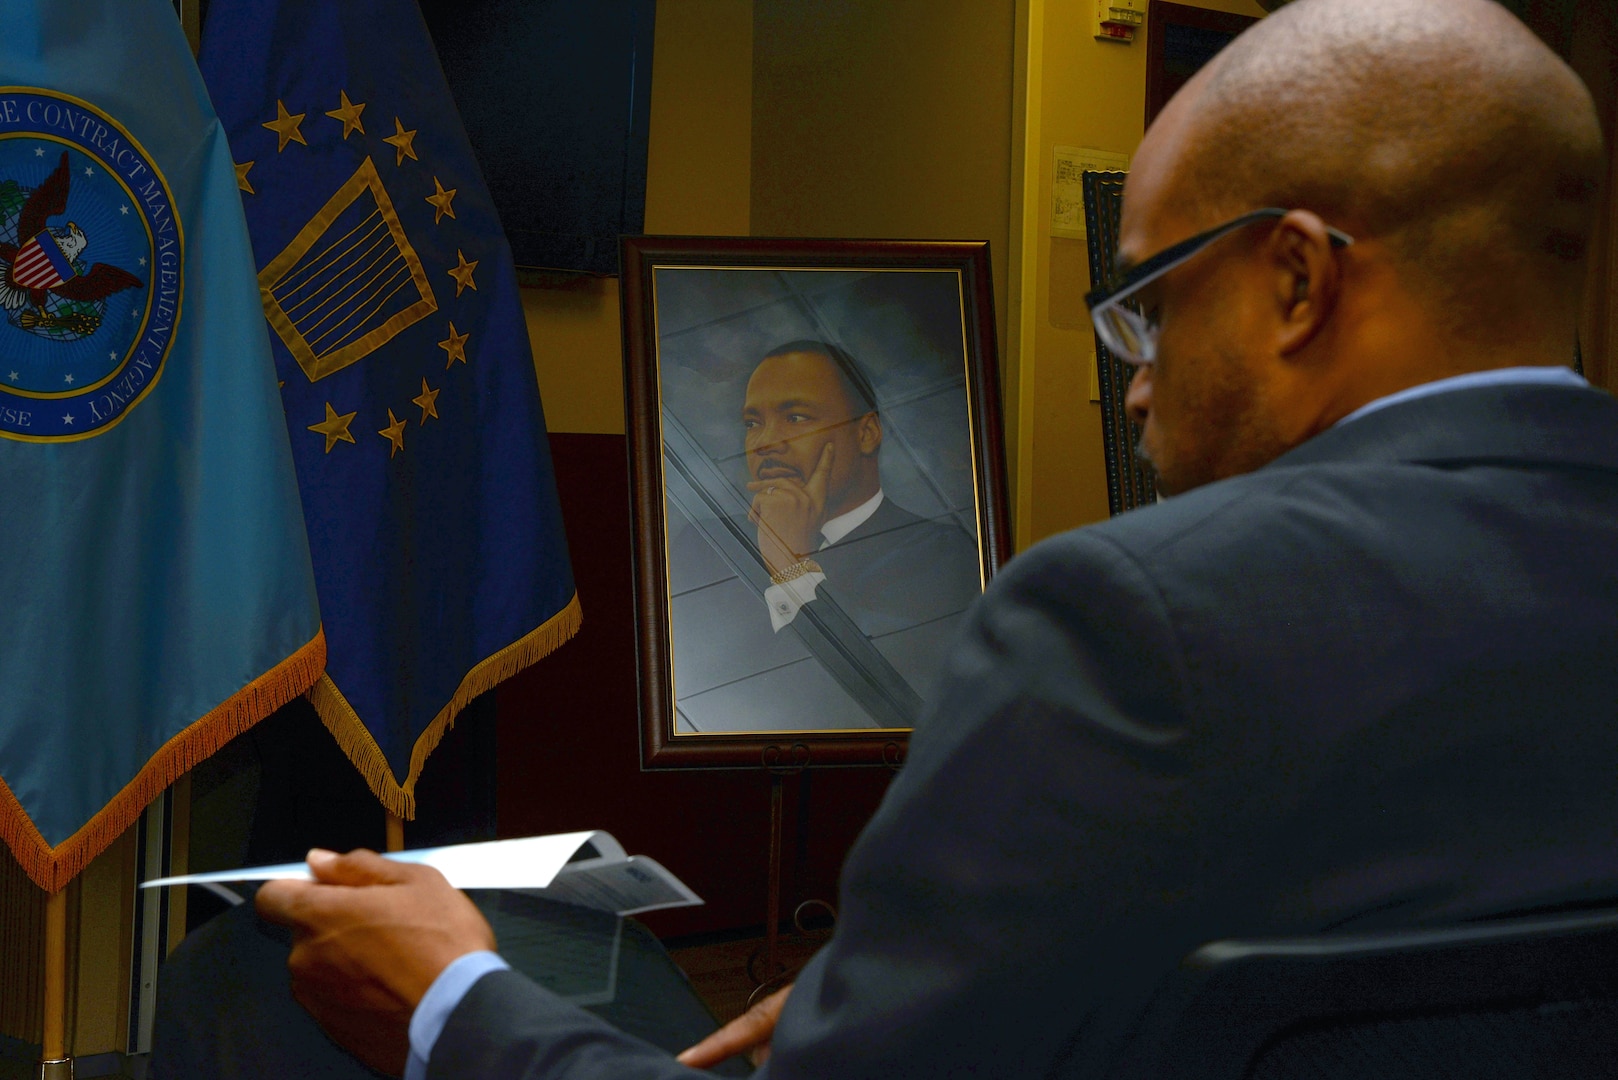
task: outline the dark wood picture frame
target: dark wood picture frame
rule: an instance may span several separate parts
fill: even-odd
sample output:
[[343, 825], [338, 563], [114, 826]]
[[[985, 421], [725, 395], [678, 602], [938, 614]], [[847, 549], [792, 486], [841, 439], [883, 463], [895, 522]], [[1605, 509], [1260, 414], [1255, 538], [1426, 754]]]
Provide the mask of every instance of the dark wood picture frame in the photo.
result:
[[[642, 766], [647, 769], [899, 764], [907, 748], [909, 727], [817, 729], [767, 726], [751, 731], [677, 732], [665, 466], [665, 411], [656, 273], [695, 270], [729, 274], [739, 271], [820, 271], [867, 272], [871, 281], [884, 271], [952, 271], [957, 275], [964, 367], [962, 382], [969, 447], [957, 448], [971, 458], [970, 484], [976, 513], [978, 580], [970, 587], [979, 589], [1012, 553], [990, 268], [986, 242], [966, 242], [641, 236], [622, 238], [620, 276], [626, 411], [631, 488]], [[836, 326], [829, 326], [824, 341], [844, 341]], [[872, 648], [867, 637], [860, 639], [859, 648]], [[829, 605], [835, 618], [843, 618], [835, 604]], [[807, 603], [802, 611], [826, 610]]]
[[1162, 0], [1150, 0], [1146, 26], [1147, 78], [1145, 105], [1145, 123], [1148, 127], [1178, 89], [1225, 44], [1259, 20], [1255, 17], [1206, 9]]

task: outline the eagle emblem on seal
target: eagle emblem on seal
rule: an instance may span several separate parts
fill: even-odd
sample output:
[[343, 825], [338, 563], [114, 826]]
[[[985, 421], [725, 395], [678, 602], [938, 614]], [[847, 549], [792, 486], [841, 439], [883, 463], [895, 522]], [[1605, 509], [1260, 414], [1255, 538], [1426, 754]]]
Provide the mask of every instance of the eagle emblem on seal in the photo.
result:
[[0, 306], [13, 326], [43, 336], [72, 340], [93, 334], [99, 327], [106, 297], [123, 290], [142, 287], [144, 283], [131, 272], [98, 261], [86, 268], [82, 257], [90, 241], [80, 226], [70, 220], [62, 228], [48, 225], [50, 218], [65, 216], [71, 178], [68, 153], [64, 152], [56, 169], [25, 197], [16, 220], [17, 243], [0, 241]]

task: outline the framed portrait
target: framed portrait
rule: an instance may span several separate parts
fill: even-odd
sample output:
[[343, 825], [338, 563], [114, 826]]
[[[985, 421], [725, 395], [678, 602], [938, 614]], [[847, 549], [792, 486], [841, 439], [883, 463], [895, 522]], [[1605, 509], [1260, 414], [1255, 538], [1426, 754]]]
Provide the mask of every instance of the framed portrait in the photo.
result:
[[643, 766], [650, 768], [897, 763], [965, 610], [1010, 552], [988, 245], [960, 242], [625, 237], [621, 250], [621, 289], [632, 500]]

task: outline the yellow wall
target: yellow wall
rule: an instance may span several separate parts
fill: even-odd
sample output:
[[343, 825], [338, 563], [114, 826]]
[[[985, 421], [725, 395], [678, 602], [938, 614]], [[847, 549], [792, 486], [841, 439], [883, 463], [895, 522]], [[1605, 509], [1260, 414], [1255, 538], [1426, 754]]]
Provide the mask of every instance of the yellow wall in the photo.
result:
[[[660, 0], [656, 13], [645, 230], [652, 234], [773, 235], [989, 239], [998, 313], [1004, 339], [1009, 200], [1013, 0], [741, 0]], [[549, 431], [619, 433], [624, 431], [617, 281], [556, 275], [522, 294]]]
[[998, 331], [1003, 346], [1009, 233], [1014, 0], [756, 0], [751, 224], [753, 235], [989, 240]]
[[[1052, 155], [1057, 144], [1133, 153], [1143, 133], [1146, 45], [1099, 42], [1092, 37], [1087, 0], [660, 0], [657, 10], [645, 227], [648, 233], [988, 238], [991, 244], [1000, 337], [1008, 456], [1018, 545], [1107, 515], [1099, 407], [1089, 400], [1094, 341], [1081, 303], [1089, 279], [1083, 241], [1050, 238]], [[623, 433], [622, 368], [616, 279], [559, 277], [521, 291], [550, 431]], [[1255, 0], [1201, 0], [1198, 6], [1261, 16]]]
[[[1089, 402], [1094, 341], [1081, 298], [1089, 283], [1085, 241], [1050, 237], [1053, 157], [1057, 144], [1133, 154], [1144, 132], [1146, 46], [1144, 30], [1131, 45], [1094, 40], [1088, 0], [1019, 0], [1019, 85], [1037, 89], [1037, 98], [1019, 102], [1018, 161], [1014, 207], [1019, 228], [1012, 318], [1016, 324], [1010, 345], [1018, 378], [1014, 400], [1022, 416], [1014, 477], [1018, 550], [1051, 533], [1105, 518], [1108, 514], [1099, 405]], [[1181, 0], [1197, 6], [1255, 16], [1265, 14], [1254, 0]]]
[[[752, 79], [752, 0], [660, 0], [656, 10], [646, 204], [645, 232], [667, 234], [748, 234]], [[556, 276], [545, 284], [521, 291], [548, 428], [551, 432], [624, 433], [618, 287], [616, 279]]]

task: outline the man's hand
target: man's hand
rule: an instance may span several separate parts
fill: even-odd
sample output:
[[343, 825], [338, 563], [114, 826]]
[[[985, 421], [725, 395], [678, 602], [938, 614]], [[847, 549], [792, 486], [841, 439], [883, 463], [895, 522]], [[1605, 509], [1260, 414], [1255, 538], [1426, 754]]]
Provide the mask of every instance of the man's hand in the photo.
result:
[[754, 493], [749, 518], [756, 525], [759, 550], [772, 574], [777, 574], [816, 551], [821, 543], [821, 528], [826, 519], [827, 483], [835, 456], [834, 444], [828, 442], [822, 449], [814, 469], [805, 482], [788, 477], [749, 482], [747, 489]]
[[746, 1050], [754, 1066], [761, 1065], [770, 1055], [772, 1037], [782, 1008], [793, 986], [789, 985], [763, 999], [742, 1015], [694, 1046], [682, 1052], [676, 1060], [692, 1068], [708, 1068]]
[[415, 1007], [443, 969], [464, 953], [496, 948], [493, 932], [479, 911], [434, 868], [391, 861], [364, 849], [341, 855], [317, 849], [307, 855], [314, 882], [284, 880], [267, 882], [257, 893], [256, 906], [262, 918], [293, 928], [293, 948], [288, 962], [294, 995], [333, 1039], [374, 1069], [401, 1075], [408, 1055], [408, 1026]]

